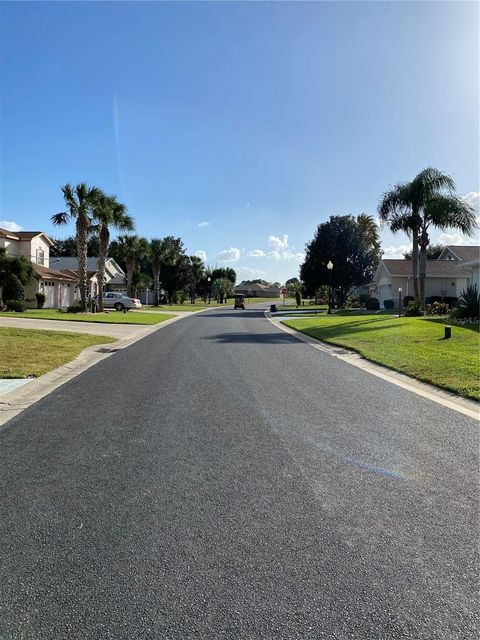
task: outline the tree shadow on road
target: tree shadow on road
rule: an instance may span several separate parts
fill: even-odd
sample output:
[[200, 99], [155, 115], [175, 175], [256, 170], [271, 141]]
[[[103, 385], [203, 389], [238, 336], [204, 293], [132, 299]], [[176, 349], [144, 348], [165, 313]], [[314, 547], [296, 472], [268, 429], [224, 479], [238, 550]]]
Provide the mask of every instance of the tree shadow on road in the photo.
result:
[[264, 333], [223, 333], [203, 338], [223, 344], [231, 344], [235, 343], [240, 344], [253, 344], [257, 345], [264, 344], [299, 344], [299, 341], [295, 337], [279, 331], [278, 332]]

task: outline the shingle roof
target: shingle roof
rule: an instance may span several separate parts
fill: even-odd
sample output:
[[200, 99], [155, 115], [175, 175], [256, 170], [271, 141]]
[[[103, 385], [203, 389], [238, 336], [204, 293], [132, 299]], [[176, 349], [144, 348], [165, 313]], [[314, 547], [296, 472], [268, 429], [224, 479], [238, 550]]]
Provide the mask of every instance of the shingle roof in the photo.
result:
[[14, 239], [19, 240], [19, 238], [16, 232], [5, 230], [7, 229], [0, 228], [0, 237], [6, 237]]
[[[448, 277], [452, 276], [457, 277], [465, 277], [465, 271], [462, 270], [459, 264], [451, 260], [427, 260], [427, 276], [444, 276]], [[412, 264], [411, 260], [401, 259], [385, 259], [381, 261], [391, 276], [412, 276]]]
[[447, 245], [446, 248], [450, 250], [459, 260], [464, 261], [472, 261], [478, 259], [480, 255], [480, 246], [465, 246]]
[[76, 282], [78, 279], [66, 273], [47, 268], [43, 266], [37, 264], [33, 264], [34, 269], [39, 277], [43, 279], [58, 280], [68, 282]]

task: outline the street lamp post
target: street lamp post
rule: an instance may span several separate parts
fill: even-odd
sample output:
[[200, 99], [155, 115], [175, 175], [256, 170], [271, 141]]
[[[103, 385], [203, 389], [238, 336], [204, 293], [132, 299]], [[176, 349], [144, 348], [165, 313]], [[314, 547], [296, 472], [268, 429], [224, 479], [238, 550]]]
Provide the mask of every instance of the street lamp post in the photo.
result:
[[402, 287], [399, 287], [398, 290], [398, 299], [399, 313], [399, 317], [401, 317], [402, 307]]
[[208, 287], [208, 304], [210, 304], [211, 298], [211, 277], [209, 276], [207, 277]]
[[329, 275], [329, 281], [328, 302], [328, 309], [327, 313], [331, 315], [331, 283], [332, 277], [333, 263], [330, 261], [328, 261], [327, 266], [326, 264]]

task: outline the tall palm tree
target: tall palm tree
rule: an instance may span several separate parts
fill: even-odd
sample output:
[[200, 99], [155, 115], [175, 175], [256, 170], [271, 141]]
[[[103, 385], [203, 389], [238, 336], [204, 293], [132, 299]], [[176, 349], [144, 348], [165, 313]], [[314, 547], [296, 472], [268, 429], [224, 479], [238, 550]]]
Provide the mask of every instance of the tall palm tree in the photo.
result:
[[433, 226], [439, 229], [453, 228], [469, 234], [476, 228], [475, 211], [454, 193], [455, 183], [451, 177], [435, 168], [429, 167], [419, 173], [412, 182], [400, 184], [384, 194], [378, 209], [381, 220], [388, 223], [393, 232], [404, 231], [413, 238], [412, 264], [415, 299], [417, 303], [424, 303], [427, 260], [427, 252], [429, 244], [428, 229]]
[[140, 261], [146, 257], [148, 253], [148, 241], [144, 238], [140, 237], [137, 235], [120, 235], [117, 240], [117, 248], [120, 255], [127, 268], [127, 289], [128, 295], [133, 296], [133, 291], [132, 280], [134, 271], [138, 271]]
[[192, 304], [195, 304], [196, 298], [196, 291], [198, 283], [204, 278], [205, 272], [205, 266], [203, 262], [200, 257], [193, 255], [195, 256], [190, 256], [190, 282], [191, 300]]
[[102, 193], [93, 206], [93, 224], [90, 229], [97, 235], [99, 240], [99, 252], [97, 273], [98, 287], [98, 297], [99, 311], [103, 312], [103, 289], [106, 259], [107, 260], [110, 241], [110, 227], [125, 231], [134, 231], [134, 220], [128, 215], [126, 206], [118, 202], [115, 196]]
[[160, 273], [161, 266], [165, 256], [165, 243], [163, 239], [157, 238], [152, 238], [149, 244], [148, 251], [148, 259], [152, 269], [154, 293], [154, 306], [159, 306]]
[[87, 304], [88, 277], [87, 274], [87, 247], [89, 227], [92, 219], [92, 209], [96, 201], [101, 195], [101, 190], [96, 187], [90, 187], [85, 183], [80, 183], [74, 187], [69, 184], [64, 185], [62, 188], [63, 197], [67, 206], [67, 211], [54, 214], [51, 218], [53, 224], [60, 225], [66, 224], [72, 220], [75, 220], [76, 226], [76, 244], [78, 260], [78, 265], [80, 298], [80, 304], [83, 310], [86, 310]]
[[415, 193], [415, 189], [411, 183], [399, 183], [383, 194], [382, 198], [378, 207], [379, 218], [382, 223], [387, 223], [393, 233], [395, 234], [401, 231], [407, 234], [412, 240], [412, 266], [413, 284], [415, 301], [419, 302], [419, 285], [418, 276], [419, 254], [419, 238], [421, 222], [420, 213], [420, 194]]

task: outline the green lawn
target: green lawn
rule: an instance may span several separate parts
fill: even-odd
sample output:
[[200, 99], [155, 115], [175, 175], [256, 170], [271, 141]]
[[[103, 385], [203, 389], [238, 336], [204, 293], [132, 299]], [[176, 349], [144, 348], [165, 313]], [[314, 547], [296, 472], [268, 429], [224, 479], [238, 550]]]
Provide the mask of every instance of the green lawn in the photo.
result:
[[469, 398], [480, 400], [479, 376], [480, 372], [480, 344], [478, 328], [452, 326], [452, 339], [443, 340], [445, 322], [441, 319], [427, 318], [411, 318], [381, 315], [341, 316], [334, 315], [321, 315], [316, 318], [285, 320], [284, 324], [323, 341], [355, 350], [366, 358], [372, 361]]
[[116, 342], [115, 338], [110, 337], [44, 330], [8, 328], [0, 327], [0, 378], [15, 378], [38, 377], [72, 360], [79, 355], [83, 349], [92, 345]]
[[136, 312], [128, 312], [126, 313], [114, 311], [93, 314], [91, 313], [79, 313], [75, 314], [55, 309], [31, 309], [22, 313], [8, 312], [1, 312], [0, 316], [19, 318], [23, 317], [50, 320], [88, 322], [116, 324], [135, 324], [150, 325], [157, 324], [172, 318], [172, 315], [151, 313], [143, 314]]

